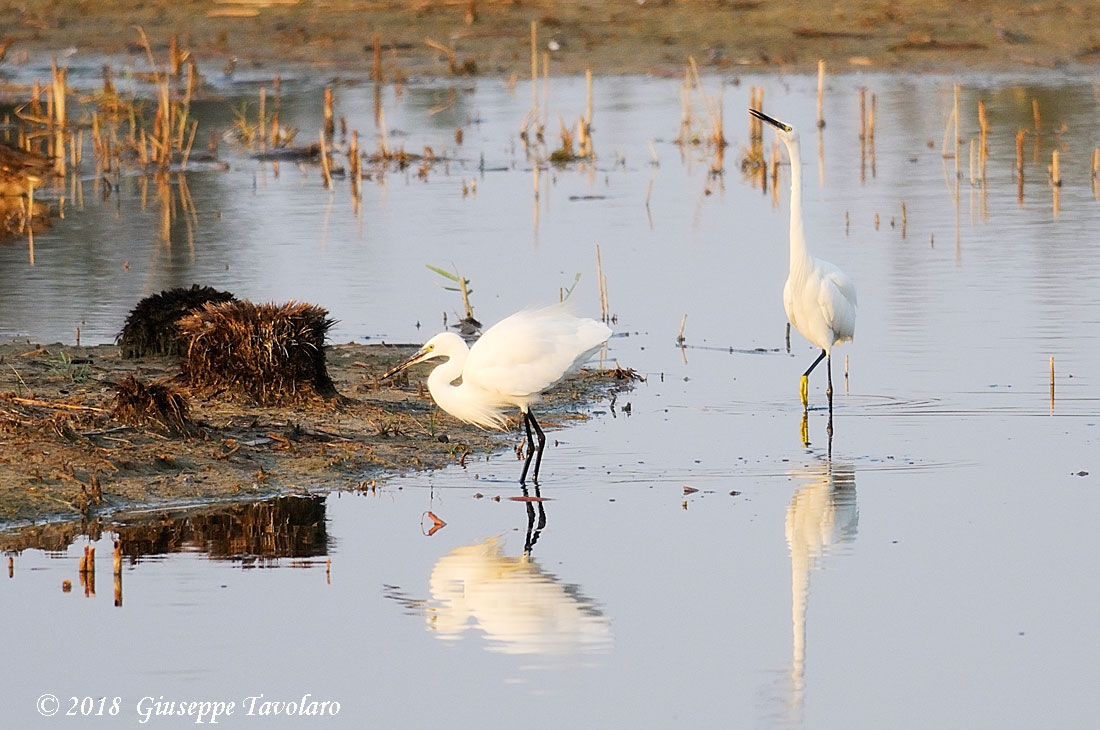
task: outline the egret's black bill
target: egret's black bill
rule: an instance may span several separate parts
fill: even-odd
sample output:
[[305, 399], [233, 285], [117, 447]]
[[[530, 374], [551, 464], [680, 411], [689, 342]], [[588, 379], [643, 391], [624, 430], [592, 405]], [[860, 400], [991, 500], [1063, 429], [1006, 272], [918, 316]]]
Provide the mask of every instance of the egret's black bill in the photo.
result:
[[792, 131], [792, 127], [769, 116], [756, 109], [749, 108], [750, 114], [764, 122], [778, 129], [788, 132]]
[[392, 368], [380, 377], [381, 380], [385, 380], [398, 373], [421, 361], [425, 351], [421, 349], [406, 361]]

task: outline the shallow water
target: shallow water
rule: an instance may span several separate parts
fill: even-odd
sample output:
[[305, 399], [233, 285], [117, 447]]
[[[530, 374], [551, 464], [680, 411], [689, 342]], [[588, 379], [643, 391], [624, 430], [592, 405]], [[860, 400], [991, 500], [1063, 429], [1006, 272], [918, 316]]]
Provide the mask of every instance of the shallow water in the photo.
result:
[[[420, 341], [457, 315], [461, 302], [425, 264], [456, 268], [472, 280], [475, 313], [489, 323], [526, 304], [553, 300], [582, 273], [573, 296], [586, 313], [599, 314], [595, 244], [599, 244], [616, 331], [606, 355], [649, 378], [589, 421], [551, 432], [539, 503], [516, 502], [518, 466], [510, 452], [444, 471], [390, 479], [371, 494], [332, 494], [303, 509], [256, 505], [215, 517], [170, 516], [145, 551], [124, 562], [122, 607], [113, 606], [109, 556], [114, 536], [134, 527], [106, 525], [96, 540], [100, 584], [85, 598], [75, 566], [89, 538], [19, 551], [0, 592], [11, 660], [0, 664], [5, 714], [24, 727], [51, 726], [34, 711], [38, 696], [113, 698], [125, 724], [138, 725], [141, 698], [237, 702], [225, 725], [435, 727], [534, 725], [538, 727], [1084, 727], [1100, 713], [1095, 596], [1100, 592], [1097, 383], [1090, 367], [1100, 353], [1100, 265], [1091, 250], [1099, 205], [1090, 182], [1089, 157], [1099, 141], [1093, 80], [1046, 76], [963, 81], [961, 184], [941, 149], [955, 79], [875, 75], [830, 79], [820, 167], [814, 117], [816, 79], [799, 76], [704, 80], [707, 93], [722, 92], [727, 148], [724, 178], [708, 178], [709, 153], [674, 145], [681, 119], [677, 80], [597, 79], [593, 120], [597, 165], [541, 172], [538, 183], [517, 137], [531, 89], [499, 83], [380, 91], [391, 141], [455, 158], [419, 179], [415, 167], [366, 184], [357, 214], [344, 179], [324, 191], [318, 169], [264, 165], [223, 149], [232, 169], [187, 174], [198, 218], [176, 217], [165, 238], [154, 183], [127, 177], [106, 201], [91, 192], [36, 241], [33, 267], [25, 244], [0, 247], [0, 333], [50, 341], [110, 341], [139, 297], [196, 280], [256, 300], [300, 298], [325, 306], [338, 321], [333, 340]], [[785, 351], [781, 289], [786, 272], [787, 170], [781, 169], [779, 204], [740, 175], [750, 85], [764, 85], [766, 111], [804, 130], [805, 210], [811, 250], [847, 270], [860, 291], [857, 339], [836, 350], [833, 437], [828, 439], [822, 368], [812, 378], [805, 447], [796, 381], [816, 353], [796, 332]], [[340, 718], [243, 717], [245, 697], [340, 702]], [[318, 127], [320, 91], [304, 80], [284, 88], [282, 118], [311, 140]], [[369, 85], [338, 88], [338, 111], [374, 145], [375, 94]], [[977, 135], [977, 99], [986, 99], [992, 127], [986, 187], [970, 184], [966, 144]], [[556, 146], [557, 115], [574, 120], [585, 108], [582, 79], [550, 82], [550, 148]], [[1016, 130], [1033, 127], [1032, 98], [1041, 103], [1041, 134], [1028, 136], [1023, 204], [1013, 177]], [[858, 88], [875, 94], [875, 157], [860, 159]], [[1045, 167], [1058, 147], [1064, 181], [1055, 215]], [[216, 101], [193, 113], [209, 124], [228, 125], [230, 102]], [[152, 718], [149, 724], [182, 728], [195, 718]], [[119, 727], [109, 718], [75, 720], [83, 727]], [[429, 510], [448, 523], [429, 537]], [[1055, 399], [1051, 401], [1048, 360], [1056, 360]], [[685, 313], [685, 349], [675, 343]]]

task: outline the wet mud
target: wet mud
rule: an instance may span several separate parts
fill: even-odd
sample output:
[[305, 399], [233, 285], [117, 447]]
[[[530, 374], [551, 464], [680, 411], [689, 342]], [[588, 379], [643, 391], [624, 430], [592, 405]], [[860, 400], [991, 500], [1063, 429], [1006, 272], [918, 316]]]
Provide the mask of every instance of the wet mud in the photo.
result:
[[[463, 424], [435, 407], [423, 383], [429, 365], [416, 368], [393, 384], [379, 382], [380, 375], [416, 350], [416, 346], [343, 344], [326, 347], [327, 369], [340, 398], [305, 401], [283, 406], [262, 406], [238, 397], [179, 389], [188, 399], [192, 430], [172, 434], [152, 422], [139, 426], [127, 425], [112, 413], [118, 385], [132, 375], [144, 380], [178, 378], [179, 366], [169, 358], [122, 359], [118, 346], [76, 347], [13, 341], [0, 346], [0, 527], [48, 519], [89, 518], [135, 507], [233, 499], [250, 500], [285, 492], [370, 489], [384, 476], [456, 464], [475, 470], [488, 458], [513, 458], [508, 444], [521, 445], [519, 429], [499, 434]], [[618, 370], [590, 370], [575, 374], [546, 395], [545, 413], [550, 427], [585, 417], [582, 404], [592, 404], [631, 382]]]

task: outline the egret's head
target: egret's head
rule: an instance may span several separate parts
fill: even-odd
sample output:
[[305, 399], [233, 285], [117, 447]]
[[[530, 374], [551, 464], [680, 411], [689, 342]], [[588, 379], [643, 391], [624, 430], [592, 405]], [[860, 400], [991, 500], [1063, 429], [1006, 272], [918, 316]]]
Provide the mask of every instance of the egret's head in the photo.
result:
[[775, 128], [779, 137], [787, 141], [794, 142], [798, 142], [798, 136], [797, 132], [791, 125], [784, 123], [769, 116], [756, 109], [749, 108], [749, 111], [751, 115]]
[[381, 378], [386, 379], [416, 364], [439, 357], [449, 357], [453, 355], [455, 348], [455, 341], [465, 349], [465, 344], [458, 335], [448, 332], [443, 332], [432, 337], [415, 353], [406, 361], [388, 371]]

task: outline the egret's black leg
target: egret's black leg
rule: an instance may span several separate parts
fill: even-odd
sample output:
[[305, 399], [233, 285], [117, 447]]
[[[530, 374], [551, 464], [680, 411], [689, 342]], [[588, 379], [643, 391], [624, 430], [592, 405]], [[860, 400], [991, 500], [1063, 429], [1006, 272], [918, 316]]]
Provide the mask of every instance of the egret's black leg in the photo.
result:
[[526, 432], [527, 442], [527, 459], [530, 460], [535, 450], [535, 442], [530, 423], [530, 415], [526, 411], [524, 414], [523, 421]]
[[540, 466], [542, 457], [546, 442], [546, 438], [540, 426], [534, 416], [532, 411], [528, 410], [527, 414], [530, 424], [534, 427], [538, 440], [537, 454], [535, 458], [535, 462], [533, 476], [533, 482], [537, 485]]
[[[532, 479], [537, 484], [542, 455], [545, 447], [546, 438], [540, 426], [530, 410], [524, 412], [524, 423], [527, 435], [528, 443], [527, 455], [519, 483], [524, 484], [533, 456], [535, 461]], [[534, 444], [537, 436], [537, 448]], [[532, 426], [535, 431], [532, 435]]]
[[791, 351], [790, 342], [790, 334], [791, 326], [789, 321], [786, 326], [786, 332], [785, 339], [786, 351], [788, 355]]
[[818, 357], [802, 375], [800, 383], [800, 393], [802, 404], [804, 409], [808, 408], [808, 376], [826, 355], [826, 352], [823, 348], [821, 353]]
[[525, 462], [521, 475], [520, 482], [521, 485], [525, 483], [527, 474], [535, 451], [534, 438], [530, 423], [530, 416], [529, 412], [524, 412], [523, 417], [523, 423], [526, 431], [527, 445], [527, 450]]
[[821, 361], [821, 360], [826, 358], [827, 353], [823, 348], [820, 354], [804, 373], [802, 377], [808, 377], [811, 373]]
[[832, 413], [833, 397], [833, 389], [831, 375], [831, 355], [827, 359], [827, 370], [828, 378], [827, 395], [830, 414]]

